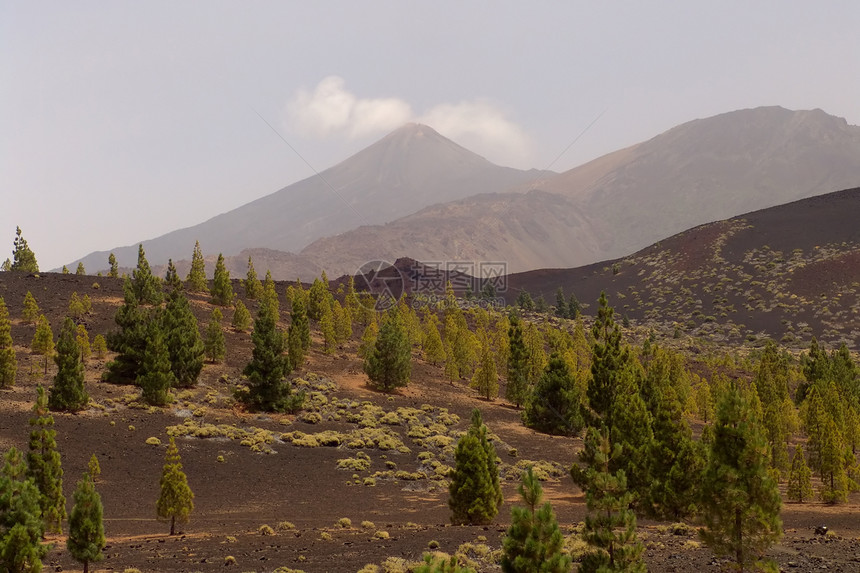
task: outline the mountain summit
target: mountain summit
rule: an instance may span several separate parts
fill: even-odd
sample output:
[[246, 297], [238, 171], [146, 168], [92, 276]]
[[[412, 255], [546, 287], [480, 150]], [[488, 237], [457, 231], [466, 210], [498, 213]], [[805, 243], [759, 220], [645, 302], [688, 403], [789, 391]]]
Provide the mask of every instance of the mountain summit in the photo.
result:
[[[320, 237], [335, 235], [360, 226], [383, 224], [436, 203], [452, 201], [482, 193], [502, 191], [532, 181], [537, 173], [498, 166], [444, 137], [429, 126], [408, 123], [342, 162], [320, 173], [195, 226], [175, 231], [151, 240], [142, 241], [151, 264], [164, 264], [169, 257], [175, 260], [189, 257], [196, 240], [200, 241], [204, 253], [234, 255], [247, 248], [264, 248], [296, 252]], [[112, 249], [122, 266], [136, 265], [137, 250], [135, 246]], [[104, 268], [109, 251], [88, 254], [82, 261], [87, 268]]]

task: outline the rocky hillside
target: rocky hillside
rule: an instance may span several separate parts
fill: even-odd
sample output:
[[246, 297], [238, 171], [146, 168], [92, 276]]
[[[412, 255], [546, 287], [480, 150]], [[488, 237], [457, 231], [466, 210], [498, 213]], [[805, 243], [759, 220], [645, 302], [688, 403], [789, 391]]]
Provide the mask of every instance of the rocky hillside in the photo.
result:
[[844, 342], [852, 349], [860, 349], [860, 224], [860, 187], [811, 198], [696, 227], [671, 237], [627, 257], [571, 269], [547, 269], [508, 276], [507, 299], [512, 303], [523, 289], [535, 296], [542, 295], [552, 305], [558, 286], [584, 303], [593, 303], [604, 290], [620, 314], [638, 322], [666, 329], [677, 329], [679, 335], [695, 335], [723, 341], [758, 343], [766, 335], [789, 345], [806, 346], [813, 335], [835, 345]]

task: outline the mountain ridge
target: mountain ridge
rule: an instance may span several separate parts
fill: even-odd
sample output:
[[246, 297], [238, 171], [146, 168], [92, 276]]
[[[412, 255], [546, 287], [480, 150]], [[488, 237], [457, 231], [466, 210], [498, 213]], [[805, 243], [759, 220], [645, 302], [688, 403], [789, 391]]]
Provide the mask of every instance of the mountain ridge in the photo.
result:
[[[499, 167], [421, 124], [407, 124], [328, 170], [198, 225], [163, 236], [175, 241], [174, 260], [187, 259], [195, 240], [199, 240], [206, 255], [222, 252], [229, 258], [247, 249], [263, 249], [278, 278], [294, 279], [297, 273], [323, 268], [333, 275], [352, 271], [369, 260], [409, 257], [422, 260], [505, 259], [511, 272], [547, 267], [572, 267], [626, 255], [654, 242], [700, 224], [860, 184], [860, 128], [820, 110], [794, 111], [772, 106], [733, 111], [680, 124], [648, 140], [608, 154], [560, 174]], [[153, 249], [158, 240], [143, 242], [151, 263], [166, 263], [166, 253]], [[108, 251], [88, 255], [85, 268], [103, 268]], [[134, 266], [137, 246], [124, 248], [121, 263]], [[226, 248], [222, 241], [244, 235], [242, 248]], [[297, 224], [277, 218], [286, 211]], [[247, 265], [247, 260], [231, 262], [231, 269]], [[301, 204], [302, 210], [290, 210], [291, 203]], [[300, 233], [314, 240], [296, 240]], [[199, 235], [204, 228], [215, 235]], [[276, 224], [257, 224], [264, 219]]]

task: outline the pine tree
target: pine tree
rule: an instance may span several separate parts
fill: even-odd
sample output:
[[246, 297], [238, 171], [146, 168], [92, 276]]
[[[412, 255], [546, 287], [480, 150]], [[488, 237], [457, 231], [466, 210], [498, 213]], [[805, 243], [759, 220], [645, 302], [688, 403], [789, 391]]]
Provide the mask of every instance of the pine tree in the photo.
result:
[[12, 262], [10, 270], [15, 271], [20, 271], [32, 273], [39, 273], [39, 268], [34, 253], [29, 247], [27, 242], [23, 237], [20, 227], [16, 227], [16, 236], [13, 245]]
[[335, 327], [331, 305], [326, 301], [321, 306], [322, 309], [319, 321], [319, 326], [323, 341], [323, 350], [327, 355], [335, 352], [337, 339], [336, 334]]
[[104, 556], [102, 552], [106, 543], [103, 524], [103, 508], [101, 499], [95, 488], [93, 478], [86, 472], [78, 483], [73, 497], [74, 503], [69, 520], [69, 535], [67, 539], [66, 547], [73, 558], [83, 564], [83, 573], [88, 573], [90, 563], [101, 561]]
[[795, 449], [787, 484], [787, 497], [791, 501], [802, 503], [811, 499], [814, 493], [811, 482], [811, 471], [806, 462], [802, 445], [798, 445]]
[[564, 292], [562, 287], [558, 287], [556, 294], [556, 316], [563, 318], [570, 318], [569, 314], [568, 305], [565, 297]]
[[844, 455], [845, 449], [842, 442], [841, 436], [834, 420], [828, 416], [820, 452], [820, 458], [822, 482], [820, 492], [820, 497], [822, 501], [833, 504], [846, 501], [848, 492], [848, 480], [845, 469], [845, 459]]
[[88, 333], [84, 324], [78, 324], [76, 328], [76, 341], [80, 349], [81, 362], [85, 364], [88, 359], [90, 358], [92, 351]]
[[494, 446], [489, 441], [487, 428], [483, 423], [480, 411], [476, 409], [472, 412], [471, 424], [466, 434], [461, 437], [457, 444], [454, 455], [455, 465], [450, 475], [449, 496], [448, 505], [452, 512], [451, 521], [455, 524], [486, 524], [491, 522], [496, 515], [503, 500], [496, 463], [497, 458]]
[[522, 329], [519, 317], [512, 315], [510, 319], [510, 326], [508, 331], [509, 345], [509, 354], [507, 366], [507, 383], [505, 395], [506, 399], [518, 407], [525, 402], [528, 395], [528, 372], [527, 355], [522, 335]]
[[2, 264], [0, 264], [0, 271], [4, 272], [8, 272], [11, 271], [12, 264], [11, 259], [7, 258], [6, 258]]
[[160, 494], [156, 504], [157, 518], [164, 520], [171, 520], [170, 535], [174, 535], [176, 523], [184, 524], [188, 522], [194, 507], [193, 501], [194, 495], [188, 484], [187, 477], [182, 468], [181, 459], [172, 435], [166, 453], [166, 457], [160, 482]]
[[263, 288], [255, 270], [251, 257], [249, 255], [248, 264], [248, 269], [245, 282], [245, 287], [246, 297], [251, 300], [254, 300], [261, 296]]
[[78, 320], [82, 318], [85, 313], [85, 309], [83, 303], [77, 293], [78, 292], [73, 292], [70, 298], [68, 309], [68, 315], [74, 319]]
[[46, 530], [58, 533], [62, 532], [62, 522], [66, 515], [65, 500], [62, 489], [63, 470], [56, 440], [56, 432], [53, 428], [54, 420], [48, 409], [48, 400], [43, 387], [39, 386], [37, 390], [37, 398], [32, 410], [34, 415], [30, 420], [31, 431], [29, 441], [29, 450], [27, 456], [27, 477], [33, 480], [40, 492], [41, 516]]
[[626, 477], [623, 470], [610, 474], [610, 463], [612, 458], [620, 455], [622, 447], [617, 444], [612, 449], [607, 431], [599, 432], [593, 427], [588, 430], [586, 441], [591, 442], [590, 449], [595, 450], [594, 464], [587, 469], [589, 486], [586, 492], [587, 513], [583, 538], [594, 550], [585, 557], [578, 571], [585, 573], [618, 571], [643, 573], [647, 570], [642, 558], [644, 547], [636, 535], [636, 516], [629, 507], [634, 495], [627, 490]]
[[162, 293], [162, 288], [159, 279], [152, 274], [150, 266], [146, 258], [142, 244], [139, 244], [138, 261], [136, 269], [132, 273], [132, 290], [137, 301], [141, 304], [157, 305], [161, 303], [163, 298]]
[[86, 294], [82, 297], [81, 301], [84, 311], [85, 316], [92, 313], [92, 305], [90, 297]]
[[424, 339], [423, 352], [425, 360], [434, 365], [441, 363], [445, 360], [445, 354], [441, 336], [439, 332], [439, 323], [438, 318], [435, 313], [429, 312], [425, 315], [424, 328]]
[[267, 274], [263, 283], [263, 292], [260, 298], [259, 306], [266, 305], [271, 307], [271, 311], [277, 322], [280, 314], [280, 303], [270, 271], [267, 270]]
[[503, 573], [568, 573], [572, 567], [571, 558], [563, 553], [564, 540], [549, 501], [539, 508], [543, 495], [540, 483], [530, 465], [523, 476], [518, 490], [526, 507], [513, 506], [511, 524], [503, 541], [503, 553], [501, 564]]
[[301, 343], [302, 347], [306, 352], [310, 347], [310, 330], [307, 311], [307, 297], [297, 298], [293, 303], [291, 311], [291, 326], [294, 324]]
[[487, 400], [491, 400], [498, 396], [498, 375], [494, 356], [485, 334], [481, 347], [481, 356], [479, 361], [479, 365], [474, 374], [471, 381], [470, 386], [476, 390]]
[[347, 341], [351, 338], [353, 333], [352, 326], [352, 320], [347, 310], [340, 303], [337, 299], [333, 299], [332, 304], [332, 315], [337, 343], [342, 343]]
[[500, 313], [494, 313], [495, 320], [493, 328], [489, 333], [490, 339], [490, 344], [494, 351], [496, 361], [497, 369], [501, 375], [507, 375], [507, 367], [510, 356], [510, 342], [508, 334], [510, 327], [510, 321], [507, 315]]
[[203, 366], [204, 356], [204, 345], [198, 326], [197, 320], [192, 311], [188, 300], [183, 292], [175, 289], [168, 297], [168, 301], [164, 310], [161, 314], [161, 329], [168, 352], [170, 368], [175, 378], [175, 385], [179, 387], [191, 387], [195, 385]]
[[303, 298], [299, 297], [292, 302], [291, 321], [288, 331], [288, 341], [287, 339], [289, 361], [293, 369], [297, 369], [304, 365], [306, 351], [309, 347], [310, 337], [310, 331]]
[[584, 422], [581, 410], [581, 398], [578, 388], [566, 362], [557, 354], [553, 354], [546, 369], [536, 385], [532, 394], [527, 400], [523, 415], [523, 419], [526, 426], [548, 434], [573, 436], [578, 434], [583, 428]]
[[22, 318], [23, 322], [31, 324], [36, 323], [40, 315], [40, 310], [36, 300], [29, 290], [26, 292], [23, 303]]
[[388, 393], [396, 388], [408, 385], [411, 372], [411, 349], [407, 335], [401, 322], [396, 306], [389, 310], [387, 318], [380, 328], [374, 347], [365, 360], [364, 365], [364, 370], [373, 385]]
[[224, 358], [226, 353], [225, 338], [221, 325], [222, 315], [220, 309], [214, 307], [207, 327], [204, 342], [204, 350], [205, 354], [212, 363], [218, 362]]
[[374, 317], [366, 327], [362, 335], [358, 350], [358, 356], [367, 362], [373, 351], [379, 334], [379, 328], [375, 318]]
[[114, 253], [110, 253], [108, 260], [109, 264], [109, 269], [108, 276], [112, 278], [118, 278], [119, 276], [118, 267], [118, 263]]
[[535, 307], [534, 301], [531, 296], [527, 291], [523, 290], [519, 294], [516, 300], [516, 305], [522, 310], [527, 311], [534, 311]]
[[578, 300], [574, 293], [571, 293], [568, 303], [568, 318], [575, 319], [580, 316], [581, 312], [581, 305]]
[[49, 547], [41, 543], [44, 531], [44, 525], [41, 517], [40, 492], [32, 480], [26, 478], [26, 468], [23, 456], [15, 447], [11, 447], [4, 456], [5, 465], [0, 472], [0, 566], [4, 572], [40, 573], [42, 566], [41, 559], [47, 554]]
[[107, 344], [105, 338], [100, 333], [93, 339], [92, 346], [92, 351], [96, 357], [96, 358], [101, 359], [105, 357], [107, 350]]
[[200, 292], [204, 293], [208, 292], [207, 282], [205, 270], [205, 263], [200, 246], [199, 241], [196, 241], [192, 256], [191, 267], [187, 276], [186, 281], [188, 284], [188, 290], [192, 292]]
[[53, 355], [54, 347], [53, 333], [50, 324], [44, 315], [40, 315], [38, 320], [35, 334], [31, 346], [33, 353], [44, 356], [44, 372], [47, 376], [48, 358]]
[[715, 412], [713, 396], [710, 385], [707, 380], [703, 378], [695, 390], [695, 398], [698, 416], [701, 421], [708, 423], [713, 421]]
[[75, 274], [79, 276], [83, 276], [86, 275], [85, 267], [84, 266], [82, 262], [79, 262], [77, 266]]
[[451, 380], [471, 377], [480, 349], [477, 339], [469, 329], [462, 311], [455, 306], [446, 310], [443, 345], [446, 350], [446, 372], [449, 368], [452, 372]]
[[806, 399], [806, 415], [804, 421], [804, 425], [808, 438], [807, 447], [809, 455], [809, 466], [818, 473], [822, 475], [821, 454], [825, 437], [828, 415], [826, 411], [821, 397], [818, 391], [818, 384], [810, 386]]
[[762, 353], [754, 382], [758, 395], [763, 407], [761, 422], [766, 434], [771, 454], [771, 466], [781, 471], [788, 471], [789, 463], [787, 451], [787, 443], [789, 435], [782, 406], [783, 401], [789, 396], [788, 389], [788, 381], [789, 373], [787, 361], [781, 358], [778, 353], [775, 345], [772, 341], [768, 341]]
[[702, 479], [701, 488], [704, 528], [699, 531], [702, 539], [718, 556], [729, 555], [741, 570], [760, 561], [764, 552], [782, 536], [782, 525], [779, 516], [781, 502], [778, 487], [768, 473], [768, 456], [766, 439], [750, 405], [736, 386], [732, 385], [721, 398], [714, 427], [709, 459]]
[[354, 276], [349, 275], [347, 280], [346, 289], [344, 295], [344, 307], [348, 312], [349, 316], [354, 320], [359, 318], [361, 304], [356, 294]]
[[534, 323], [529, 322], [525, 324], [523, 331], [523, 341], [526, 350], [527, 378], [529, 386], [535, 385], [542, 375], [548, 364], [548, 359], [544, 348], [545, 344], [544, 337], [538, 328]]
[[90, 475], [94, 482], [98, 480], [98, 479], [101, 474], [101, 470], [99, 462], [97, 457], [95, 453], [93, 453], [88, 463], [88, 468], [87, 473]]
[[634, 500], [638, 501], [647, 498], [651, 482], [652, 460], [651, 455], [654, 442], [654, 437], [652, 428], [653, 418], [640, 394], [639, 387], [633, 364], [627, 364], [619, 378], [616, 397], [612, 407], [613, 428], [610, 432], [610, 439], [613, 446], [617, 444], [622, 447], [620, 454], [611, 460], [610, 469], [614, 472], [624, 470], [627, 480], [627, 487], [634, 495]]
[[614, 310], [608, 303], [605, 293], [600, 294], [598, 313], [592, 331], [593, 336], [591, 378], [588, 387], [588, 399], [595, 418], [589, 425], [602, 425], [611, 431], [613, 424], [613, 406], [621, 385], [619, 378], [623, 375], [623, 365], [628, 361], [629, 355], [627, 348], [622, 348], [620, 332], [613, 319]]
[[65, 265], [64, 264], [61, 270], [61, 274], [67, 275], [71, 273], [70, 272], [67, 266]]
[[48, 404], [53, 411], [78, 411], [83, 409], [87, 406], [89, 399], [85, 386], [84, 366], [82, 362], [80, 346], [77, 341], [77, 330], [71, 318], [66, 317], [58, 338], [55, 360], [58, 370], [54, 378], [54, 385], [51, 389]]
[[676, 520], [695, 514], [697, 509], [699, 478], [704, 468], [704, 453], [693, 440], [691, 431], [683, 416], [681, 405], [673, 389], [670, 385], [660, 395], [653, 422], [653, 441], [650, 450], [649, 485], [645, 502], [649, 513], [662, 518], [670, 518]]
[[219, 253], [214, 273], [213, 286], [211, 292], [212, 297], [210, 302], [222, 306], [231, 306], [234, 296], [229, 272], [226, 268], [223, 254]]
[[177, 290], [182, 288], [182, 283], [180, 279], [176, 268], [172, 260], [173, 259], [169, 259], [168, 266], [165, 277], [165, 284], [172, 290]]
[[141, 397], [147, 404], [155, 406], [162, 406], [167, 404], [169, 399], [169, 389], [176, 385], [176, 377], [172, 371], [169, 351], [160, 326], [154, 320], [148, 327], [146, 348], [142, 358], [142, 363], [135, 384], [141, 388]]
[[11, 324], [8, 311], [3, 297], [0, 297], [0, 389], [13, 387], [17, 370], [17, 360], [13, 345], [13, 340], [11, 336]]
[[398, 313], [411, 346], [420, 346], [423, 342], [423, 334], [420, 321], [416, 313], [407, 302], [405, 293], [397, 303]]
[[308, 302], [307, 313], [309, 318], [315, 321], [319, 321], [322, 317], [324, 305], [328, 301], [329, 293], [325, 283], [320, 278], [316, 278], [308, 292]]
[[250, 313], [245, 305], [242, 301], [237, 299], [233, 308], [235, 308], [231, 326], [235, 330], [238, 332], [243, 332], [247, 331], [251, 324], [251, 317]]
[[265, 411], [293, 411], [299, 407], [304, 396], [300, 393], [292, 395], [290, 386], [283, 380], [291, 369], [288, 356], [284, 355], [286, 344], [284, 333], [278, 329], [271, 305], [261, 304], [251, 337], [253, 345], [252, 357], [243, 372], [248, 379], [249, 392], [248, 399], [252, 406]]
[[443, 342], [443, 347], [445, 352], [444, 377], [449, 381], [452, 386], [460, 379], [460, 372], [456, 362], [456, 357], [451, 344], [446, 338]]

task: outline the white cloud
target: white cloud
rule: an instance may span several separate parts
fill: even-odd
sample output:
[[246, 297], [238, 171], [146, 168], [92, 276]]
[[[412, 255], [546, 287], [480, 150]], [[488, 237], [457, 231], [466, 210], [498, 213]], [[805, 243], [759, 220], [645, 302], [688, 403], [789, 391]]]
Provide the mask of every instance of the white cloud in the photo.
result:
[[287, 105], [287, 116], [290, 126], [297, 131], [306, 135], [324, 137], [335, 134], [344, 134], [354, 138], [390, 131], [409, 121], [412, 116], [411, 108], [407, 103], [395, 98], [373, 99], [359, 99], [344, 88], [344, 80], [337, 76], [330, 76], [323, 79], [312, 92], [300, 88]]
[[533, 144], [522, 128], [508, 118], [503, 110], [489, 100], [479, 99], [435, 105], [423, 114], [414, 114], [409, 104], [398, 98], [384, 98], [368, 99], [360, 98], [346, 89], [344, 79], [338, 76], [330, 76], [323, 79], [313, 90], [299, 89], [286, 105], [286, 118], [290, 129], [303, 135], [322, 138], [333, 136], [356, 138], [385, 134], [411, 121], [427, 124], [449, 138], [497, 163], [522, 167], [531, 167]]
[[532, 142], [523, 129], [506, 117], [503, 111], [487, 100], [480, 99], [471, 101], [463, 101], [456, 104], [438, 104], [416, 120], [432, 127], [447, 137], [472, 150], [496, 162], [508, 165], [527, 166], [532, 158]]

